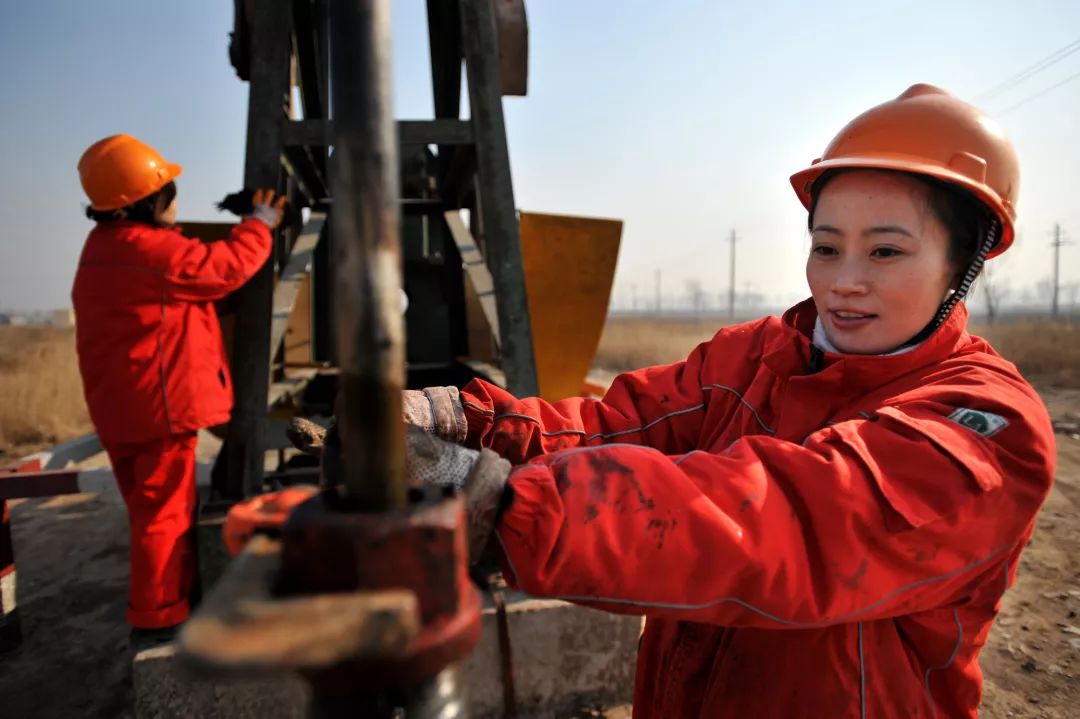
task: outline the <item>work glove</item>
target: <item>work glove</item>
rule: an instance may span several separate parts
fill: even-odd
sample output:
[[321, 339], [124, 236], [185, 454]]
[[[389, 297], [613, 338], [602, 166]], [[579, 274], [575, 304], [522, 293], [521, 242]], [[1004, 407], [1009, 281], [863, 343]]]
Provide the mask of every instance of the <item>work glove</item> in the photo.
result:
[[468, 428], [463, 405], [458, 388], [451, 386], [429, 387], [422, 390], [404, 390], [402, 398], [402, 412], [404, 421], [408, 424], [417, 427], [442, 439], [459, 444], [465, 441]]
[[284, 214], [284, 209], [287, 199], [283, 196], [274, 201], [275, 190], [271, 189], [259, 189], [254, 192], [252, 199], [253, 209], [249, 216], [262, 222], [270, 229], [274, 230], [281, 224]]
[[274, 202], [275, 191], [271, 189], [263, 189], [251, 190], [245, 189], [226, 196], [222, 201], [217, 204], [217, 208], [222, 211], [228, 211], [245, 219], [252, 217], [261, 221], [272, 230], [277, 228], [288, 215], [289, 225], [297, 229], [303, 223], [298, 209], [287, 203], [286, 199], [283, 195]]
[[[455, 386], [429, 387], [422, 390], [404, 390], [402, 396], [402, 417], [406, 424], [417, 427], [442, 439], [459, 444], [465, 441], [468, 429], [460, 394]], [[294, 445], [303, 452], [320, 457], [326, 430], [309, 421], [297, 417], [287, 431]]]
[[509, 499], [508, 479], [511, 468], [511, 463], [489, 449], [473, 450], [441, 439], [413, 425], [406, 425], [406, 475], [411, 486], [453, 487], [461, 493], [464, 501], [467, 520], [470, 562], [475, 564], [492, 535], [501, 513]]
[[[474, 450], [443, 440], [415, 425], [405, 424], [406, 478], [411, 487], [452, 487], [462, 494], [466, 510], [471, 563], [476, 562], [490, 539], [499, 517], [509, 500], [507, 482], [511, 467], [509, 462], [489, 449]], [[294, 417], [286, 433], [296, 447], [304, 452], [321, 458], [320, 485], [327, 488], [341, 474], [340, 443], [335, 422], [328, 430], [305, 419]]]

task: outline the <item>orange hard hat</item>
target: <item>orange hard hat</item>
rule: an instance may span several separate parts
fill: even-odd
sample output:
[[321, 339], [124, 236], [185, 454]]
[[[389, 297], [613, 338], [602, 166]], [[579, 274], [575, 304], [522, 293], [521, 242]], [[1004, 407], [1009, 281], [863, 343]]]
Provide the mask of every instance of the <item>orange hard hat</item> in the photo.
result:
[[223, 528], [223, 540], [230, 558], [239, 554], [255, 532], [278, 534], [293, 509], [319, 492], [319, 488], [313, 485], [297, 485], [285, 489], [256, 496], [238, 503], [228, 510]]
[[120, 134], [105, 138], [93, 144], [84, 152], [78, 164], [78, 169], [82, 186], [94, 210], [107, 211], [125, 207], [160, 190], [182, 173], [181, 165], [166, 162], [155, 149], [131, 136]]
[[896, 170], [932, 177], [967, 189], [1001, 221], [1000, 238], [987, 257], [999, 255], [1011, 246], [1014, 236], [1015, 207], [1019, 183], [1019, 167], [1016, 152], [998, 124], [976, 108], [931, 85], [916, 83], [895, 99], [871, 108], [846, 125], [811, 166], [793, 175], [791, 182], [803, 205], [809, 209], [811, 202], [810, 191], [815, 180], [828, 169], [855, 168]]

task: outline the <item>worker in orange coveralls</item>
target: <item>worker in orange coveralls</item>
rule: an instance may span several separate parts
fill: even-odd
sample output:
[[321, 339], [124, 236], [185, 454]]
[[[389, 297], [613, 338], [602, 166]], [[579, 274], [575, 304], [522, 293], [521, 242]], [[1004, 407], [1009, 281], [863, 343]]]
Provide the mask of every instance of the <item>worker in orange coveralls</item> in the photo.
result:
[[231, 380], [213, 302], [238, 289], [266, 263], [272, 249], [271, 230], [281, 222], [283, 199], [275, 203], [273, 191], [256, 191], [253, 212], [235, 227], [226, 241], [207, 243], [187, 238], [174, 226], [177, 209], [175, 180], [182, 167], [165, 161], [154, 149], [127, 134], [105, 138], [88, 148], [78, 164], [81, 183], [91, 203], [86, 215], [96, 222], [84, 245], [71, 294], [77, 317], [77, 352], [89, 413], [109, 457], [128, 512], [130, 528], [130, 577], [127, 616], [135, 640], [165, 640], [186, 617], [198, 565], [190, 534], [196, 502], [196, 430], [229, 421], [233, 401]]
[[1015, 151], [998, 126], [975, 108], [930, 85], [918, 85], [862, 114], [841, 130], [819, 160], [790, 179], [807, 212], [811, 243], [805, 269], [812, 298], [777, 316], [723, 328], [681, 362], [621, 374], [602, 400], [575, 398], [554, 403], [518, 398], [486, 382], [405, 393], [405, 419], [426, 429], [406, 433], [411, 479], [463, 486], [473, 534], [482, 540], [492, 529], [508, 581], [531, 594], [647, 618], [638, 658], [634, 713], [637, 718], [976, 717], [983, 687], [978, 657], [1053, 479], [1055, 452], [1049, 416], [1034, 389], [987, 342], [966, 332], [968, 313], [962, 301], [985, 262], [1013, 244], [1019, 174]]

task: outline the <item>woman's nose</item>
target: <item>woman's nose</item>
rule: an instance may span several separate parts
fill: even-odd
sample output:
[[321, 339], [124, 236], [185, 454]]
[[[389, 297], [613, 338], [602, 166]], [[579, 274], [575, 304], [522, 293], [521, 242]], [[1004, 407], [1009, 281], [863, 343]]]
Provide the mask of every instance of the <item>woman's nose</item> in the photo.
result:
[[837, 294], [845, 296], [865, 294], [868, 289], [868, 281], [864, 265], [859, 262], [849, 261], [841, 264], [833, 280], [832, 291]]

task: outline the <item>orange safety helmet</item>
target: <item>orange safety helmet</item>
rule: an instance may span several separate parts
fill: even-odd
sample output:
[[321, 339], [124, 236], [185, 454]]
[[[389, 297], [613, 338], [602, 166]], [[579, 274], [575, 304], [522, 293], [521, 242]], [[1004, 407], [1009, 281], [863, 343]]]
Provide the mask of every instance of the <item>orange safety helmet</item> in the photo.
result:
[[94, 210], [103, 211], [113, 210], [125, 207], [160, 190], [182, 173], [181, 165], [166, 162], [155, 149], [131, 136], [120, 134], [105, 138], [91, 145], [83, 154], [78, 164], [78, 169], [82, 186]]
[[971, 192], [989, 208], [1001, 223], [1000, 239], [986, 257], [993, 257], [1004, 252], [1013, 243], [1019, 176], [1018, 158], [1012, 145], [998, 124], [976, 108], [931, 85], [916, 83], [895, 99], [879, 105], [863, 113], [846, 125], [811, 166], [791, 176], [791, 183], [804, 206], [809, 209], [811, 201], [810, 191], [815, 180], [828, 169], [855, 168], [896, 170], [933, 177], [959, 186]]

